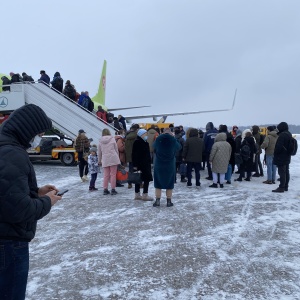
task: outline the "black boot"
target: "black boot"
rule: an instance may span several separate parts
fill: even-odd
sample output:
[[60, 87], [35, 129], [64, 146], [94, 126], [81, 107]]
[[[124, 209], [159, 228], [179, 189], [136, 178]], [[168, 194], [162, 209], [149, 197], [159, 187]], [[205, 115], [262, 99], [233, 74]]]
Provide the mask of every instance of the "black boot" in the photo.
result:
[[170, 201], [172, 200], [167, 198], [167, 207], [169, 207], [173, 206], [173, 203]]
[[184, 175], [181, 175], [181, 182], [187, 182], [187, 178], [186, 180]]
[[218, 188], [218, 185], [215, 183], [213, 183], [213, 184], [208, 187], [217, 188]]
[[160, 206], [160, 198], [156, 198], [156, 200], [153, 204], [153, 208], [154, 207]]
[[285, 189], [283, 188], [278, 187], [277, 189], [271, 191], [273, 192], [280, 193], [284, 193]]

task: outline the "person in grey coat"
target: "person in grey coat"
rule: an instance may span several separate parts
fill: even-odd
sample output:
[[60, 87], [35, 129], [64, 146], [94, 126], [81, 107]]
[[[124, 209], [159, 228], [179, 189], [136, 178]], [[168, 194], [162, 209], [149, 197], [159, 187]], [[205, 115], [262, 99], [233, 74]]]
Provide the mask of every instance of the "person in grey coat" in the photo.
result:
[[228, 166], [232, 150], [231, 145], [226, 141], [227, 137], [226, 133], [223, 132], [216, 135], [215, 141], [212, 147], [209, 158], [209, 161], [212, 165], [213, 184], [208, 187], [212, 187], [217, 188], [218, 177], [218, 173], [219, 175], [220, 188], [223, 188], [223, 186], [225, 179], [225, 174], [227, 171]]

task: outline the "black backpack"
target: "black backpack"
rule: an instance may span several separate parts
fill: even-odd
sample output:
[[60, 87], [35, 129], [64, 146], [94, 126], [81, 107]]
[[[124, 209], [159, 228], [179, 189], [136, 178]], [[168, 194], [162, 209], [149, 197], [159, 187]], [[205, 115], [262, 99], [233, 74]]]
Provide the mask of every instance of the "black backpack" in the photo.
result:
[[289, 141], [288, 149], [287, 150], [288, 154], [292, 156], [296, 155], [298, 147], [298, 144], [296, 139], [292, 137], [291, 137]]
[[56, 77], [54, 81], [52, 86], [57, 89], [62, 89], [63, 85], [63, 79], [60, 77]]
[[251, 154], [251, 150], [247, 142], [246, 144], [244, 144], [241, 148], [240, 153], [243, 160], [244, 161], [248, 161], [250, 158]]

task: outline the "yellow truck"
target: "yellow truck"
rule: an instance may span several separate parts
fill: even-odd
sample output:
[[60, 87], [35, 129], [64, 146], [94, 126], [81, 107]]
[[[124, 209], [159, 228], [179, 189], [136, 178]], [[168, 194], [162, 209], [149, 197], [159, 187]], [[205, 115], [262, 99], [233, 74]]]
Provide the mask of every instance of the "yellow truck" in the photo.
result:
[[56, 160], [60, 160], [63, 165], [68, 166], [72, 166], [77, 164], [78, 159], [78, 155], [73, 146], [73, 141], [63, 137], [63, 139], [56, 135], [49, 136], [43, 136], [42, 139], [37, 147], [28, 149], [27, 151], [29, 155], [31, 161], [39, 161]]
[[153, 124], [156, 127], [160, 128], [158, 129], [168, 128], [170, 127], [168, 126], [172, 124], [174, 127], [174, 123], [139, 123], [140, 128], [142, 128], [148, 130]]

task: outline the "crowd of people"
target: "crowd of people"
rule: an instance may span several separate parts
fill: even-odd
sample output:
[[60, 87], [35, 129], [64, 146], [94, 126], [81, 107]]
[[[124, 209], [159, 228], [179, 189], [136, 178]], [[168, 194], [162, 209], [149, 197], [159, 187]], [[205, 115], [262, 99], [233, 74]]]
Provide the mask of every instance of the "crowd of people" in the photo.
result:
[[[262, 149], [265, 149], [265, 159], [267, 166], [267, 180], [263, 181], [264, 184], [276, 184], [276, 165], [280, 178], [279, 187], [271, 191], [281, 193], [288, 191], [289, 185], [289, 165], [291, 161], [291, 155], [295, 153], [295, 143], [286, 122], [282, 122], [276, 126], [269, 126], [267, 135], [262, 137], [256, 126], [241, 132], [236, 126], [231, 133], [225, 124], [216, 129], [212, 122], [208, 122], [205, 133], [195, 128], [190, 128], [185, 132], [182, 126], [165, 128], [162, 132], [154, 126], [147, 131], [136, 124], [132, 125], [128, 133], [121, 129], [114, 138], [108, 129], [103, 130], [98, 145], [91, 145], [83, 129], [79, 130], [75, 145], [79, 160], [79, 172], [82, 182], [87, 182], [90, 173], [89, 191], [97, 193], [96, 182], [100, 166], [103, 166], [103, 195], [117, 195], [116, 174], [119, 168], [128, 167], [130, 174], [140, 174], [140, 179], [135, 182], [134, 199], [144, 201], [155, 200], [152, 205], [158, 208], [161, 204], [162, 190], [166, 190], [167, 207], [173, 207], [172, 195], [178, 171], [182, 172], [180, 178], [188, 187], [192, 186], [192, 172], [195, 172], [195, 185], [200, 188], [200, 170], [207, 168], [207, 180], [212, 180], [211, 188], [224, 188], [224, 183], [231, 184], [231, 175], [237, 165], [238, 181], [250, 181], [253, 176], [264, 176], [259, 162]], [[55, 185], [38, 186], [35, 173], [26, 149], [30, 148], [36, 137], [41, 135], [52, 127], [52, 122], [41, 108], [33, 104], [28, 104], [14, 111], [1, 127], [0, 134], [0, 165], [2, 166], [0, 192], [0, 244], [2, 264], [0, 270], [0, 294], [3, 299], [24, 299], [25, 295], [29, 268], [29, 242], [34, 238], [38, 220], [47, 215], [51, 209], [62, 197]], [[149, 196], [149, 183], [154, 180], [155, 199]], [[132, 182], [128, 181], [128, 188], [132, 188]]]
[[[268, 126], [266, 136], [261, 134], [257, 125], [242, 132], [237, 126], [233, 126], [231, 131], [223, 124], [216, 128], [212, 122], [208, 122], [204, 131], [189, 127], [185, 133], [183, 126], [171, 126], [162, 131], [153, 124], [148, 130], [140, 128], [138, 124], [133, 124], [128, 132], [122, 129], [117, 132], [115, 137], [111, 136], [109, 131], [104, 129], [99, 144], [92, 146], [93, 152], [84, 159], [81, 153], [88, 152], [88, 140], [83, 130], [80, 131], [75, 143], [75, 148], [78, 153], [80, 177], [83, 182], [87, 180], [87, 170], [83, 176], [83, 168], [92, 169], [97, 157], [98, 165], [103, 167], [103, 195], [117, 195], [116, 187], [121, 187], [125, 185], [115, 180], [118, 168], [127, 168], [129, 175], [135, 172], [141, 172], [141, 183], [135, 183], [135, 189], [134, 200], [155, 201], [152, 206], [159, 206], [161, 197], [162, 189], [166, 190], [167, 207], [173, 206], [172, 199], [172, 191], [177, 180], [177, 173], [180, 177], [180, 181], [186, 183], [187, 188], [193, 186], [192, 179], [194, 174], [196, 188], [201, 186], [200, 171], [207, 169], [206, 180], [212, 180], [211, 188], [224, 188], [225, 184], [232, 184], [232, 174], [237, 174], [236, 182], [251, 181], [251, 177], [264, 177], [261, 156], [263, 149], [265, 153], [263, 162], [267, 167], [267, 177], [261, 183], [266, 184], [276, 184], [276, 174], [278, 169], [280, 183], [278, 188], [273, 189], [272, 192], [280, 193], [288, 191], [289, 181], [289, 166], [292, 154], [287, 151], [292, 136], [288, 129], [287, 123], [282, 122], [276, 126]], [[155, 200], [149, 195], [149, 183], [154, 180]], [[90, 192], [96, 190], [94, 177], [92, 177], [89, 188]], [[128, 189], [133, 187], [129, 176]], [[111, 191], [107, 188], [110, 182]], [[100, 170], [95, 168], [93, 172], [97, 172]]]

